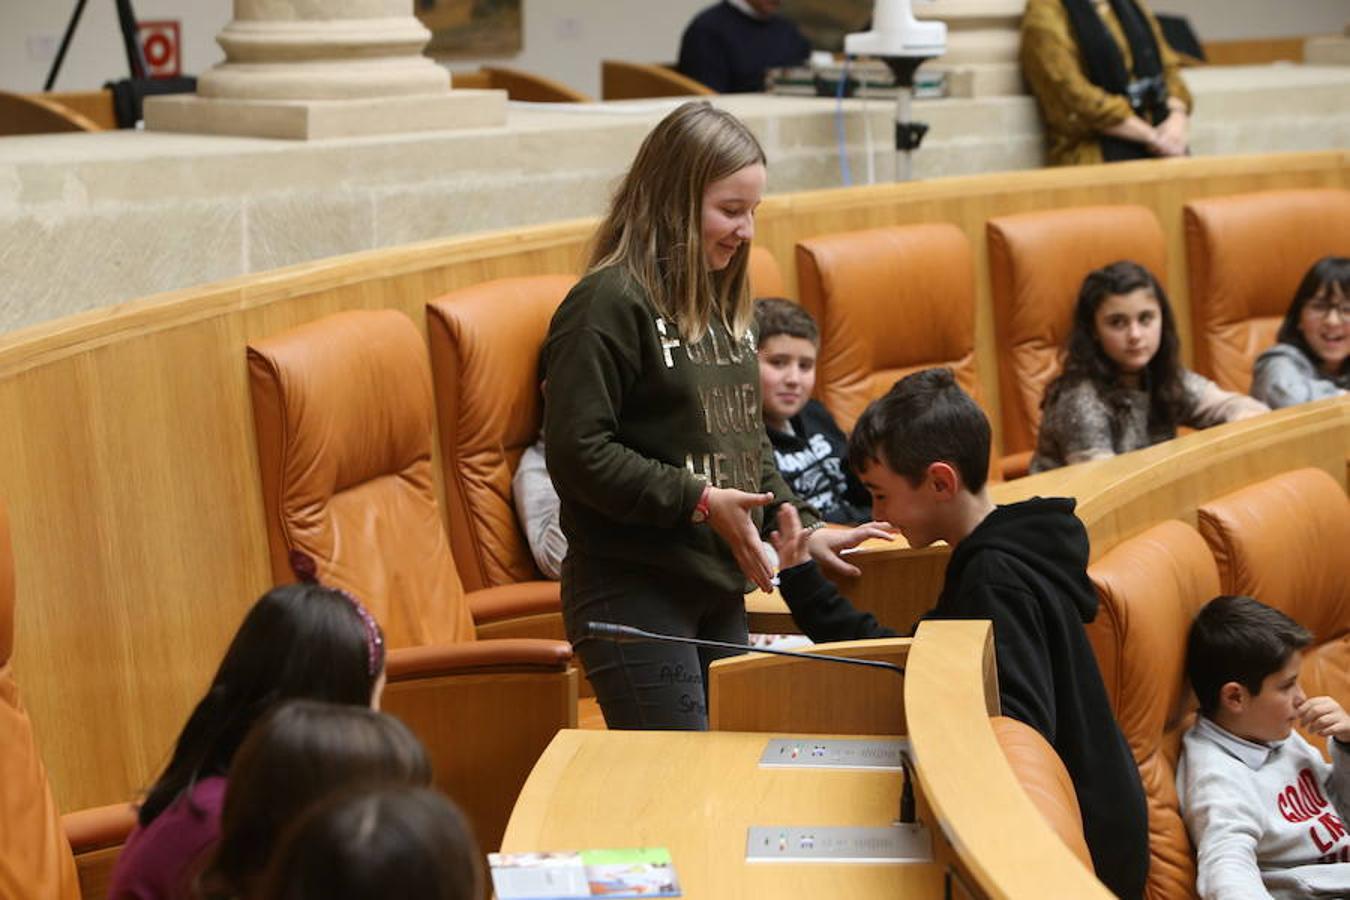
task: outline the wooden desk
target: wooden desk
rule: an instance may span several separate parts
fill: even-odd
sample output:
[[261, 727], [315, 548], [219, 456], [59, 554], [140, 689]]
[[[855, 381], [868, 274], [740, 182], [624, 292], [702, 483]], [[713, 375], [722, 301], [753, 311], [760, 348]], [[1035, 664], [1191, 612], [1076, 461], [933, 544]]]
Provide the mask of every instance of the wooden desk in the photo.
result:
[[938, 865], [747, 864], [744, 859], [747, 827], [754, 825], [883, 825], [895, 820], [902, 778], [898, 773], [760, 770], [757, 759], [770, 735], [728, 732], [595, 732], [567, 730], [558, 733], [539, 761], [522, 790], [503, 839], [502, 851], [546, 851], [591, 848], [661, 846], [669, 849], [686, 898], [828, 897], [833, 898], [941, 898], [943, 877]]

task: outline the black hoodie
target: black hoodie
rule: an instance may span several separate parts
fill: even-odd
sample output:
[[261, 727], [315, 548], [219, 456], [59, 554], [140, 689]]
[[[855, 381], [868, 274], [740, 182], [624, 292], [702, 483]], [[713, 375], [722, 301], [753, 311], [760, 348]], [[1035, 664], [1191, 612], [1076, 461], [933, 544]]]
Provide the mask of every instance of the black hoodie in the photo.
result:
[[[1138, 769], [1111, 710], [1103, 681], [1083, 626], [1095, 618], [1099, 602], [1086, 572], [1089, 546], [1085, 528], [1073, 514], [1073, 499], [1037, 498], [996, 508], [952, 551], [939, 600], [926, 619], [990, 619], [993, 624], [1002, 713], [1036, 728], [1057, 751], [1075, 786], [1083, 818], [1085, 836], [1098, 878], [1121, 898], [1142, 898], [1149, 860], [1147, 807]], [[781, 591], [802, 631], [815, 641], [847, 640], [895, 635], [869, 614], [855, 609], [821, 574], [812, 562], [782, 572]]]

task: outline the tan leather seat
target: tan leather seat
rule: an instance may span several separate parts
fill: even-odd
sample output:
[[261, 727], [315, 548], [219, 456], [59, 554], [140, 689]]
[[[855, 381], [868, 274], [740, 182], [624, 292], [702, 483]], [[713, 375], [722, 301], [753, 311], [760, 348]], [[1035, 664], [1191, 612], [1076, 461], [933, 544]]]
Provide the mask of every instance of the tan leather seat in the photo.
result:
[[38, 897], [68, 900], [105, 896], [111, 871], [122, 846], [135, 823], [135, 812], [129, 803], [86, 809], [59, 817], [12, 664], [15, 632], [16, 578], [8, 521], [4, 504], [0, 502], [0, 786], [0, 897]]
[[1087, 569], [1101, 601], [1097, 617], [1087, 630], [1105, 682], [1110, 702], [1138, 765], [1148, 804], [1150, 855], [1147, 895], [1152, 900], [1194, 897], [1196, 872], [1193, 849], [1180, 814], [1175, 782], [1175, 767], [1183, 734], [1194, 720], [1195, 701], [1185, 676], [1185, 654], [1188, 632], [1198, 610], [1218, 593], [1219, 577], [1205, 542], [1194, 529], [1178, 521], [1165, 521], [1111, 549]]
[[532, 636], [563, 637], [557, 583], [541, 579], [520, 526], [512, 497], [512, 478], [523, 450], [535, 441], [541, 427], [542, 408], [537, 361], [551, 318], [576, 279], [569, 275], [546, 275], [496, 280], [455, 291], [428, 304], [427, 315], [450, 543], [465, 587], [471, 590], [515, 584], [532, 593], [533, 607], [516, 610], [517, 616], [533, 616], [533, 622], [479, 622], [480, 634], [525, 633], [522, 629], [533, 628]]
[[14, 644], [14, 569], [5, 508], [0, 504], [0, 786], [0, 897], [50, 897], [59, 900], [79, 900], [80, 894], [73, 857], [64, 835], [30, 722], [15, 679], [11, 656]]
[[1144, 265], [1166, 286], [1166, 246], [1163, 231], [1152, 211], [1142, 206], [1105, 206], [1054, 210], [997, 217], [986, 222], [990, 277], [998, 355], [1005, 476], [1024, 474], [1036, 445], [1044, 389], [1061, 372], [1061, 355], [1071, 329], [1073, 313], [1084, 278], [1090, 271], [1125, 258]]
[[760, 246], [753, 246], [750, 251], [748, 262], [748, 277], [750, 284], [751, 296], [756, 298], [765, 297], [787, 297], [783, 275], [776, 259], [768, 249]]
[[1022, 722], [1002, 716], [990, 719], [995, 736], [1019, 783], [1050, 826], [1082, 863], [1091, 871], [1093, 865], [1084, 834], [1080, 808], [1073, 783], [1064, 765], [1053, 748], [1038, 731]]
[[[496, 847], [521, 784], [557, 729], [575, 724], [576, 673], [570, 666], [570, 645], [555, 640], [477, 640], [469, 605], [439, 516], [432, 479], [432, 387], [425, 349], [416, 327], [400, 312], [360, 310], [336, 314], [249, 344], [248, 365], [273, 578], [279, 582], [295, 580], [291, 565], [309, 562], [321, 582], [346, 589], [365, 601], [384, 627], [389, 647], [384, 708], [405, 720], [429, 747], [437, 783], [465, 808], [484, 847]], [[478, 592], [491, 596], [518, 590], [510, 586]]]
[[[1199, 528], [1216, 559], [1222, 593], [1248, 595], [1284, 612], [1314, 633], [1314, 643], [1305, 651], [1300, 684], [1310, 696], [1325, 694], [1350, 703], [1350, 562], [1350, 500], [1336, 479], [1319, 469], [1308, 468], [1284, 473], [1204, 504], [1198, 510]], [[1315, 746], [1322, 747], [1326, 741], [1303, 732]]]
[[800, 242], [795, 249], [800, 302], [816, 319], [821, 335], [815, 394], [829, 409], [842, 429], [849, 432], [868, 403], [886, 392], [899, 378], [918, 370], [940, 366], [952, 368], [960, 385], [979, 400], [974, 353], [974, 279], [971, 249], [962, 231], [947, 223], [891, 227], [822, 236]]
[[1276, 332], [1304, 274], [1321, 256], [1350, 254], [1350, 191], [1323, 189], [1271, 191], [1193, 201], [1184, 207], [1190, 302], [1193, 322], [1195, 368], [1228, 390], [1247, 392], [1250, 388], [1255, 357], [1275, 343]]

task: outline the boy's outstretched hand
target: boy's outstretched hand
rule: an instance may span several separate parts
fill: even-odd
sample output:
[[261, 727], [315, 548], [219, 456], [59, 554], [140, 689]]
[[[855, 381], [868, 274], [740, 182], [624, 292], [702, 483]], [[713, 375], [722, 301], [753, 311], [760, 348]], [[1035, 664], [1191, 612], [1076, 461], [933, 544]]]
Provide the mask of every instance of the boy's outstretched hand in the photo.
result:
[[1328, 696], [1308, 697], [1296, 710], [1304, 727], [1316, 734], [1326, 737], [1331, 737], [1343, 743], [1350, 743], [1350, 716], [1337, 701]]
[[859, 569], [843, 560], [839, 551], [856, 546], [869, 538], [894, 539], [883, 523], [871, 522], [849, 529], [825, 528], [809, 531], [802, 528], [798, 511], [790, 504], [784, 503], [778, 509], [778, 529], [771, 534], [770, 539], [779, 556], [781, 571], [805, 562], [814, 557], [827, 573], [839, 576], [856, 577], [861, 574]]

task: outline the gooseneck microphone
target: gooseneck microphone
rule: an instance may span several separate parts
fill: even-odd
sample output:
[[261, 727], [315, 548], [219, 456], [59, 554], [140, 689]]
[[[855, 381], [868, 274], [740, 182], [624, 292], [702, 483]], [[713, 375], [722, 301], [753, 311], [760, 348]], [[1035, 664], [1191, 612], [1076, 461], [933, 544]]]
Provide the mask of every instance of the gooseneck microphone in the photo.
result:
[[590, 621], [586, 627], [586, 636], [622, 642], [650, 641], [681, 644], [739, 651], [745, 653], [761, 653], [813, 660], [823, 660], [838, 663], [891, 670], [901, 675], [905, 673], [904, 667], [886, 661], [845, 657], [830, 654], [810, 653], [672, 635], [651, 632], [635, 627], [606, 622]]
[[[835, 655], [794, 651], [650, 632], [639, 628], [609, 622], [591, 621], [586, 624], [585, 632], [588, 637], [623, 642], [652, 641], [740, 651], [746, 653], [760, 653], [890, 670], [902, 676], [906, 673], [904, 667], [885, 661], [844, 657]], [[917, 819], [913, 786], [914, 778], [908, 752], [901, 752], [901, 761], [904, 774], [898, 822], [912, 825]]]

